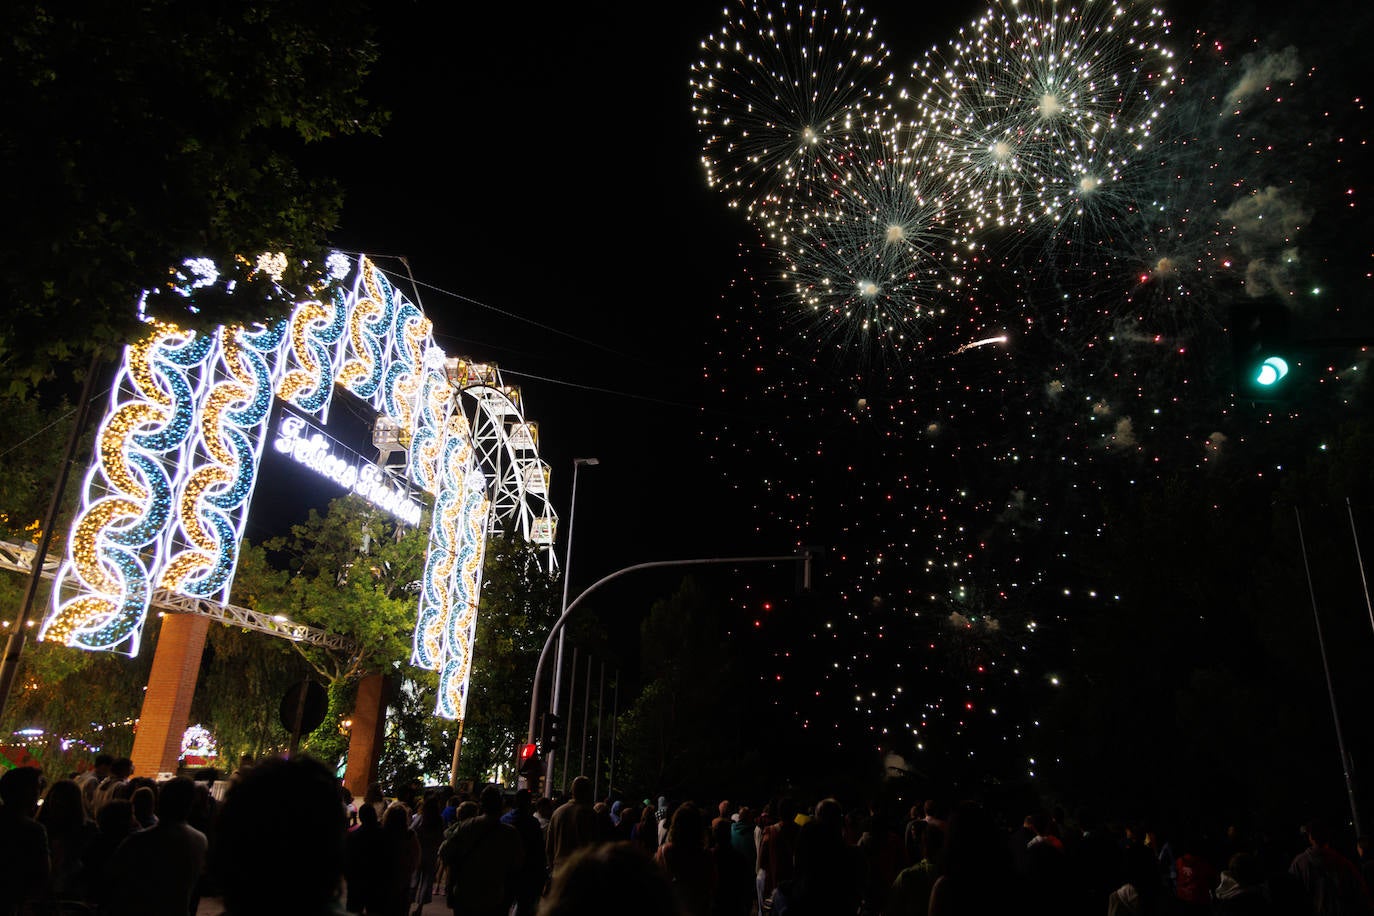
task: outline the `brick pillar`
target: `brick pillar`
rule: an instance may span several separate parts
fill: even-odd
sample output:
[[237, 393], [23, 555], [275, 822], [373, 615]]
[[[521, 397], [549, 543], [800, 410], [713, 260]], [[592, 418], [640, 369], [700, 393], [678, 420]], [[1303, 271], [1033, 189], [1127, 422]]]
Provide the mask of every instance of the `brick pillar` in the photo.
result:
[[376, 781], [383, 744], [388, 688], [388, 680], [383, 674], [372, 674], [363, 678], [359, 684], [353, 714], [344, 785], [358, 800], [364, 796], [369, 785]]
[[177, 768], [183, 734], [188, 725], [189, 713], [210, 621], [206, 616], [167, 613], [161, 620], [161, 629], [135, 738], [132, 754], [136, 775], [153, 777], [159, 772], [174, 772]]

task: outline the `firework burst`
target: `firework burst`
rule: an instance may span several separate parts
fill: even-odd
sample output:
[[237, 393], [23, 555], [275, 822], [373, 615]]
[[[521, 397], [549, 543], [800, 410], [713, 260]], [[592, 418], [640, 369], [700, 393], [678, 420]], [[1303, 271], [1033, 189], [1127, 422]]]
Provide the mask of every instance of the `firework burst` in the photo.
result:
[[1082, 4], [1032, 1], [998, 5], [964, 30], [944, 50], [934, 49], [913, 67], [918, 89], [910, 92], [932, 164], [967, 209], [969, 230], [1021, 224], [1051, 217], [1112, 181], [1126, 161], [1147, 142], [1173, 77], [1172, 53], [1162, 43], [1169, 27], [1159, 10], [1116, 0], [1083, 0]]
[[785, 265], [783, 275], [820, 338], [836, 338], [842, 350], [871, 349], [857, 346], [865, 341], [892, 355], [921, 345], [923, 324], [940, 318], [947, 307], [947, 290], [962, 284], [956, 257], [950, 253], [951, 232], [946, 228], [947, 204], [920, 170], [921, 163], [900, 143], [894, 130], [873, 123], [853, 136], [848, 150], [838, 154], [825, 197], [820, 196], [804, 222], [793, 232], [783, 234], [779, 255]]
[[783, 220], [797, 207], [806, 207], [806, 193], [828, 172], [861, 123], [857, 106], [882, 107], [876, 99], [886, 79], [881, 72], [889, 52], [875, 36], [876, 21], [864, 19], [863, 11], [843, 1], [832, 10], [819, 3], [753, 1], [728, 18], [718, 32], [701, 43], [703, 57], [692, 65], [690, 80], [697, 123], [703, 137], [703, 161], [709, 185], [727, 195], [731, 207], [743, 207], [752, 218], [765, 222]]
[[[1292, 149], [1256, 138], [1274, 133], [1265, 123], [1304, 97], [1291, 48], [1279, 53], [1252, 52], [1237, 66], [1214, 40], [1199, 32], [1152, 143], [1092, 200], [1085, 200], [1064, 215], [1047, 244], [1040, 272], [1062, 289], [1074, 289], [1086, 311], [1106, 318], [1106, 326], [1081, 323], [1076, 331], [1110, 339], [1127, 347], [1166, 345], [1180, 351], [1204, 334], [1222, 331], [1226, 303], [1247, 295], [1290, 294], [1296, 263], [1302, 261], [1297, 242], [1311, 214], [1285, 174], [1318, 168]], [[1256, 74], [1266, 75], [1261, 87]]]

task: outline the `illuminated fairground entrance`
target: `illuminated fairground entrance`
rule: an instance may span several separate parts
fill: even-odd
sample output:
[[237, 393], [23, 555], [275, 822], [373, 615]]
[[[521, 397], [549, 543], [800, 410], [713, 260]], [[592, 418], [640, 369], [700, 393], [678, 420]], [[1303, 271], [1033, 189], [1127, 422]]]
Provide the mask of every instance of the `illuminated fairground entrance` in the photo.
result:
[[[74, 647], [136, 654], [150, 608], [175, 612], [164, 616], [133, 752], [137, 773], [175, 770], [209, 622], [215, 618], [293, 639], [328, 642], [331, 635], [228, 603], [240, 546], [264, 449], [271, 448], [410, 525], [421, 522], [421, 493], [433, 506], [411, 662], [440, 674], [436, 714], [461, 722], [465, 712], [485, 543], [490, 534], [511, 530], [542, 547], [551, 573], [556, 520], [548, 502], [549, 467], [539, 458], [536, 426], [525, 419], [519, 389], [504, 385], [496, 367], [447, 356], [434, 342], [430, 321], [365, 256], [353, 261], [335, 253], [329, 260], [334, 293], [296, 305], [289, 318], [268, 326], [223, 328], [201, 335], [162, 325], [125, 351], [98, 434], [65, 558], [55, 572], [52, 605], [39, 635]], [[372, 408], [377, 461], [355, 459], [326, 433], [330, 403], [339, 388]], [[381, 708], [362, 729], [356, 716], [349, 777], [356, 749], [365, 768], [374, 768], [380, 742]], [[198, 288], [222, 282], [213, 264], [187, 261], [181, 293], [190, 298]], [[379, 686], [364, 683], [358, 707], [382, 700]]]

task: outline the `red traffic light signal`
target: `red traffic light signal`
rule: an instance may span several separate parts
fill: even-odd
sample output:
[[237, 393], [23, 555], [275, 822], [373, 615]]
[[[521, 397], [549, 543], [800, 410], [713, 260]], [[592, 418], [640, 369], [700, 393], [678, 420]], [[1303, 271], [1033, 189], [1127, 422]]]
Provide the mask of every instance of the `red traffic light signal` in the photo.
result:
[[528, 779], [537, 778], [542, 771], [542, 766], [538, 752], [538, 746], [534, 743], [527, 743], [520, 746], [518, 758], [517, 772], [522, 776]]

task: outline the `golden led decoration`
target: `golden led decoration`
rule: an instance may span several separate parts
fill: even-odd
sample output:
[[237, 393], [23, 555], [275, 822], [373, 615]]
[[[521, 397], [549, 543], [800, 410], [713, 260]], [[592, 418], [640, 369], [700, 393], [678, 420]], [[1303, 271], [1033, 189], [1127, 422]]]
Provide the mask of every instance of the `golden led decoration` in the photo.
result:
[[[136, 652], [153, 590], [156, 586], [201, 598], [226, 600], [237, 563], [238, 548], [275, 397], [317, 417], [327, 412], [335, 383], [346, 386], [386, 415], [403, 447], [413, 448], [411, 476], [436, 495], [415, 646], [427, 665], [441, 670], [443, 714], [461, 717], [466, 694], [490, 501], [476, 461], [505, 453], [537, 464], [532, 427], [521, 415], [520, 390], [502, 384], [496, 366], [446, 358], [434, 344], [431, 321], [395, 290], [367, 258], [355, 262], [352, 289], [325, 301], [303, 300], [286, 320], [264, 327], [222, 327], [215, 335], [198, 335], [169, 324], [151, 323], [146, 337], [126, 347], [94, 448], [95, 468], [88, 474], [40, 637], [84, 648]], [[511, 468], [506, 485], [520, 488], [514, 511], [548, 521], [547, 484], [537, 467]], [[455, 404], [456, 390], [475, 381], [498, 388], [509, 400], [479, 403], [479, 415], [499, 432], [499, 441], [472, 423]], [[195, 290], [217, 283], [231, 293], [230, 278], [202, 263], [155, 295], [195, 296]], [[257, 272], [279, 277], [288, 265], [283, 256], [271, 252], [252, 262], [239, 257], [234, 276]], [[346, 274], [330, 264], [336, 281]], [[524, 505], [525, 492], [540, 505]]]

